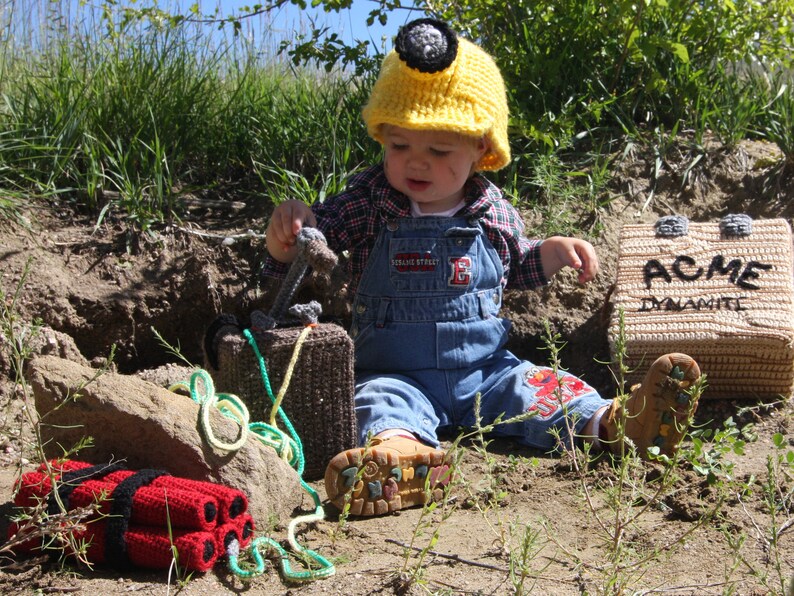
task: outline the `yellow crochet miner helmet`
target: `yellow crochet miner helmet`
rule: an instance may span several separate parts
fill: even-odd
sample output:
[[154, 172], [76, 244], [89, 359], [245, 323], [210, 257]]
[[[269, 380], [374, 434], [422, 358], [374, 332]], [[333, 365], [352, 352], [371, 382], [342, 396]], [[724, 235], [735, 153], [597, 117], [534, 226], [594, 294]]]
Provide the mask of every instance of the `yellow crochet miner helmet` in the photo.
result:
[[457, 36], [446, 24], [438, 20], [425, 18], [412, 21], [401, 28], [395, 42], [395, 48], [385, 58], [378, 78], [362, 114], [370, 136], [382, 144], [382, 125], [387, 124], [409, 129], [451, 131], [474, 137], [487, 137], [490, 148], [476, 165], [477, 170], [498, 170], [510, 162], [510, 149], [507, 135], [508, 111], [505, 88], [501, 73], [492, 58], [475, 44]]

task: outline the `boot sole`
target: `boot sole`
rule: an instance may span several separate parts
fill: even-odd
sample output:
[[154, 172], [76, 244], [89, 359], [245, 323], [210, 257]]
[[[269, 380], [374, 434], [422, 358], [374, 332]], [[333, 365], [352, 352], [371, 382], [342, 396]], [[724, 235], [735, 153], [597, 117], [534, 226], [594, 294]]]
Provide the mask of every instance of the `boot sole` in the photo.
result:
[[439, 451], [411, 454], [401, 454], [391, 449], [382, 449], [376, 446], [368, 450], [360, 448], [345, 451], [337, 455], [329, 462], [325, 475], [325, 484], [329, 499], [340, 511], [344, 511], [346, 500], [349, 500], [349, 514], [357, 516], [376, 516], [423, 504], [431, 499], [440, 500], [443, 495], [443, 488], [451, 478], [445, 452]]
[[647, 419], [638, 438], [633, 436], [640, 455], [645, 456], [648, 447], [657, 446], [663, 454], [671, 455], [676, 449], [685, 431], [687, 413], [694, 413], [698, 403], [692, 403], [692, 397], [686, 392], [700, 376], [700, 370], [696, 362], [686, 354], [674, 353], [659, 357], [649, 369], [641, 385], [645, 394], [645, 409], [651, 408], [646, 414], [643, 410], [637, 414], [637, 423], [642, 419]]

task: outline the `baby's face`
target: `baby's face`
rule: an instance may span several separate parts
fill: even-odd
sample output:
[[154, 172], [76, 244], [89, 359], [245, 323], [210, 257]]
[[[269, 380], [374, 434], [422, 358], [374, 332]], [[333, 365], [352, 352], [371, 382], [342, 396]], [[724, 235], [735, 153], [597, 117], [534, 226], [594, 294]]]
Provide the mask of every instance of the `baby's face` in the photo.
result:
[[465, 136], [458, 133], [443, 131], [413, 130], [388, 125], [383, 128], [385, 174], [390, 184], [416, 202], [424, 213], [442, 212], [456, 206], [463, 197], [463, 187], [486, 150], [485, 140]]

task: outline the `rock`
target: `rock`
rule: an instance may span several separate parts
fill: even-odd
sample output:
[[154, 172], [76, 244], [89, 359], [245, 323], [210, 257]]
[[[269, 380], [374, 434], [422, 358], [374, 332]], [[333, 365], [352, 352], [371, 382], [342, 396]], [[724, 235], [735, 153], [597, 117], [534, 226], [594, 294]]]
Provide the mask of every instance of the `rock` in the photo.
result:
[[[15, 335], [14, 341], [22, 344], [24, 350], [30, 355], [54, 355], [87, 366], [88, 362], [77, 347], [73, 338], [65, 333], [55, 330], [45, 325], [35, 329], [31, 327], [15, 327], [13, 331]], [[0, 374], [10, 375], [14, 368], [14, 364], [11, 358], [13, 351], [5, 334], [0, 334]]]
[[189, 382], [192, 374], [197, 368], [173, 363], [169, 363], [153, 369], [146, 369], [133, 373], [136, 377], [160, 387], [167, 388], [176, 383]]
[[[204, 439], [200, 427], [199, 405], [190, 399], [135, 377], [99, 371], [54, 356], [39, 356], [30, 363], [28, 373], [34, 395], [47, 457], [58, 457], [86, 436], [93, 437], [93, 445], [83, 449], [71, 458], [96, 463], [123, 460], [130, 469], [152, 468], [165, 470], [173, 475], [219, 483], [240, 489], [249, 497], [249, 512], [261, 528], [274, 518], [284, 523], [302, 503], [304, 493], [297, 473], [270, 448], [251, 436], [238, 451], [228, 453], [214, 450]], [[216, 438], [226, 443], [234, 442], [239, 435], [239, 425], [213, 408], [209, 419]]]

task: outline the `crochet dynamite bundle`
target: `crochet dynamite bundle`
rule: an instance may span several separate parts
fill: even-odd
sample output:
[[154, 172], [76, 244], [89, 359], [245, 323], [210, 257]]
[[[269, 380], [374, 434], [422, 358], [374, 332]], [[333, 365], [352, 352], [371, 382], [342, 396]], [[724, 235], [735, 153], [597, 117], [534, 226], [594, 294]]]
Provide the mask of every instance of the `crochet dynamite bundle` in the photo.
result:
[[[60, 507], [53, 491], [53, 477], [59, 499], [67, 511], [97, 504], [97, 513], [74, 538], [89, 543], [85, 556], [90, 562], [106, 564], [122, 570], [134, 567], [168, 568], [173, 558], [172, 544], [177, 550], [179, 565], [187, 570], [208, 571], [234, 540], [243, 548], [250, 542], [254, 531], [253, 519], [247, 511], [248, 499], [241, 491], [214, 483], [175, 477], [163, 471], [151, 470], [132, 471], [119, 464], [94, 465], [72, 460], [48, 462], [53, 474], [48, 473], [46, 463], [23, 475], [18, 483], [14, 503], [19, 508], [34, 508], [44, 503], [48, 515], [58, 514]], [[41, 540], [32, 539], [20, 545], [17, 552], [32, 552], [42, 549]], [[18, 524], [10, 524], [9, 536], [13, 535], [22, 527]]]

